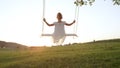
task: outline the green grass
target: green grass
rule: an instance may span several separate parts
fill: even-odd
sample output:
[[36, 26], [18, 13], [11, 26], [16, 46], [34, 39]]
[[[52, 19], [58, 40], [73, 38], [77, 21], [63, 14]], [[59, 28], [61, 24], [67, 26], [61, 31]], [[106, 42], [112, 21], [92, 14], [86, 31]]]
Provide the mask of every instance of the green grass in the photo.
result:
[[112, 41], [110, 42], [98, 42], [92, 43], [76, 44], [65, 46], [46, 47], [34, 48], [35, 49], [18, 50], [4, 49], [0, 49], [0, 68], [120, 68], [120, 42], [116, 42]]

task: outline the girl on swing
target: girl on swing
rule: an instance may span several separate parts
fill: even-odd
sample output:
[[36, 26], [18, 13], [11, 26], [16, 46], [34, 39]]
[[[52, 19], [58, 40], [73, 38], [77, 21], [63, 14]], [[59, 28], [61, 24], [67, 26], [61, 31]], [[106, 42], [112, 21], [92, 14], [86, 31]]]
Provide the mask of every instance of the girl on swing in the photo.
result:
[[44, 17], [43, 21], [49, 26], [55, 26], [54, 32], [52, 38], [53, 36], [53, 42], [59, 45], [61, 45], [64, 41], [66, 35], [65, 34], [65, 30], [64, 25], [69, 26], [70, 26], [75, 23], [75, 20], [71, 23], [70, 24], [65, 22], [66, 21], [62, 21], [62, 17], [63, 18], [61, 13], [59, 13], [61, 12], [57, 13], [57, 20], [59, 21], [52, 23], [54, 24], [49, 24]]

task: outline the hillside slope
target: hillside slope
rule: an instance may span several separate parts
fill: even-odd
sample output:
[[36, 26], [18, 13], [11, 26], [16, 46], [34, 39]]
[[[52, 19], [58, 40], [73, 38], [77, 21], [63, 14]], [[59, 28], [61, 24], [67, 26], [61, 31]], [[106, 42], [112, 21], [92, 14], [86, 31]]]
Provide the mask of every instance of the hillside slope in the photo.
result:
[[75, 44], [63, 46], [44, 47], [37, 47], [33, 49], [19, 50], [7, 50], [1, 49], [0, 52], [0, 68], [120, 68], [120, 42], [115, 42], [117, 41], [111, 42], [107, 42], [103, 41], [105, 42], [92, 43], [76, 44]]
[[10, 42], [0, 41], [0, 48], [10, 48], [14, 49], [19, 48], [26, 48], [27, 46], [16, 43]]

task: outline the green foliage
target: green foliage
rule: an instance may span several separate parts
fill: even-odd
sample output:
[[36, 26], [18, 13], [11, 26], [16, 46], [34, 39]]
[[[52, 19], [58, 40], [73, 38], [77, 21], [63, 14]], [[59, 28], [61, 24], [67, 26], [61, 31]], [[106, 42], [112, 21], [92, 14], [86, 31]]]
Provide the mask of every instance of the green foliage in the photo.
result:
[[114, 5], [120, 5], [120, 0], [113, 0]]
[[73, 3], [77, 5], [75, 6], [81, 6], [90, 4], [88, 5], [92, 5], [95, 0], [86, 0], [88, 1], [84, 0], [77, 0]]
[[120, 42], [111, 41], [107, 42], [102, 41], [102, 42], [85, 43], [83, 44], [75, 44], [63, 46], [46, 47], [30, 48], [26, 50], [20, 50], [4, 49], [0, 49], [0, 68], [120, 68], [120, 64], [119, 66], [120, 60]]
[[[91, 5], [89, 6], [94, 5], [92, 4], [96, 1], [94, 0], [77, 0], [73, 3], [77, 6], [81, 6], [86, 5]], [[120, 5], [120, 0], [111, 0], [113, 1], [113, 5]], [[104, 0], [104, 1], [105, 1], [106, 0]]]

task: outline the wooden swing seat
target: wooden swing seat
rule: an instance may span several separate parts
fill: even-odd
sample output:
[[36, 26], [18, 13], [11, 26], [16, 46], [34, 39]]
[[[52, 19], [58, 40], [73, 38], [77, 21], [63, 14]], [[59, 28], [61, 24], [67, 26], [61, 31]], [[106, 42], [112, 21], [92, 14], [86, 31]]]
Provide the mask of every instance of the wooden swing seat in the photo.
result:
[[[41, 36], [53, 36], [53, 34], [41, 34]], [[77, 35], [75, 34], [65, 34], [65, 36], [76, 36], [77, 38]]]

